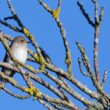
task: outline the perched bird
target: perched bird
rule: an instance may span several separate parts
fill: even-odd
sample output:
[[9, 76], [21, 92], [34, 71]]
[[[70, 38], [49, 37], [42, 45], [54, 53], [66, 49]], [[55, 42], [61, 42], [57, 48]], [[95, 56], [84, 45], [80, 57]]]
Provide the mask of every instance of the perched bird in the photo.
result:
[[[23, 63], [25, 63], [25, 62], [27, 58], [27, 43], [25, 39], [21, 36], [18, 36], [14, 38], [10, 46], [11, 51], [13, 55], [15, 58]], [[3, 66], [1, 72], [2, 72], [8, 76], [10, 77], [14, 77], [13, 76], [15, 73], [15, 71], [13, 71], [4, 67]], [[4, 61], [2, 62], [10, 63], [8, 64], [14, 65], [14, 63], [9, 56], [7, 52], [4, 58]], [[1, 83], [4, 87], [4, 84], [7, 82], [1, 78], [0, 79], [0, 85]]]

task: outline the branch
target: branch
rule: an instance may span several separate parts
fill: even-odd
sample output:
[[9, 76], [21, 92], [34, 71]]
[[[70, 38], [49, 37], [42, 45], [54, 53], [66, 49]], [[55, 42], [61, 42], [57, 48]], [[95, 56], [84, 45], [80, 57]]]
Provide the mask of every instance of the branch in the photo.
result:
[[78, 62], [80, 71], [84, 76], [91, 77], [91, 75], [86, 73], [82, 70], [81, 62], [80, 58], [78, 58]]
[[79, 49], [82, 56], [82, 58], [84, 65], [89, 73], [90, 73], [93, 84], [96, 88], [98, 92], [101, 96], [102, 97], [104, 97], [100, 99], [100, 96], [99, 99], [99, 103], [100, 101], [100, 100], [105, 104], [106, 101], [107, 103], [109, 99], [110, 101], [110, 97], [103, 91], [103, 89], [96, 79], [94, 75], [94, 73], [91, 68], [87, 57], [85, 53], [85, 49], [77, 42], [76, 43]]
[[100, 83], [100, 76], [98, 64], [98, 47], [99, 37], [100, 25], [103, 18], [104, 13], [104, 9], [105, 8], [101, 7], [100, 14], [98, 17], [98, 1], [96, 0], [92, 0], [93, 4], [94, 2], [94, 8], [95, 6], [94, 11], [94, 16], [95, 24], [94, 31], [95, 29], [94, 36], [94, 68], [96, 76], [97, 81]]
[[99, 22], [101, 22], [103, 20], [104, 12], [104, 7], [101, 7], [99, 18]]
[[104, 72], [103, 79], [101, 85], [102, 87], [102, 89], [105, 83], [107, 78], [108, 72], [106, 69]]
[[68, 72], [69, 76], [70, 74], [70, 78], [72, 75], [72, 63], [71, 54], [68, 44], [66, 37], [66, 33], [61, 22], [60, 23], [59, 16], [60, 10], [61, 0], [58, 1], [58, 6], [56, 10], [52, 10], [48, 7], [49, 6], [45, 4], [42, 0], [38, 0], [38, 1], [43, 7], [46, 11], [50, 13], [55, 20], [55, 21], [57, 24], [60, 30], [61, 34], [65, 49], [66, 53], [65, 62], [67, 64]]
[[17, 20], [18, 25], [21, 27], [23, 27], [23, 25], [19, 18], [14, 10], [14, 9], [10, 1], [11, 0], [7, 0], [7, 3], [12, 15], [13, 15], [13, 20], [14, 18], [16, 22]]
[[[67, 93], [70, 94], [72, 97], [76, 98], [77, 100], [80, 100], [80, 102], [82, 102], [83, 104], [85, 104], [86, 107], [88, 105], [88, 106], [93, 106], [93, 105], [92, 105], [93, 103], [92, 102], [81, 96], [81, 95], [76, 92], [75, 90], [73, 90], [73, 89], [67, 86], [64, 85], [63, 82], [51, 75], [47, 72], [43, 73], [57, 83], [57, 84], [60, 85]], [[96, 97], [98, 97], [98, 94], [96, 95]], [[95, 97], [95, 94], [93, 96]], [[82, 87], [84, 87], [84, 85]], [[83, 89], [84, 90], [84, 88]], [[77, 83], [78, 84], [78, 83]], [[89, 92], [89, 91], [88, 91]], [[95, 106], [95, 105], [94, 106]]]
[[98, 35], [99, 37], [100, 24], [103, 18], [104, 13], [104, 9], [105, 8], [101, 7], [100, 14], [98, 17], [98, 1], [96, 0], [91, 0], [94, 4], [94, 8], [95, 6], [94, 11], [94, 19], [95, 23], [93, 23], [93, 22], [89, 16], [88, 13], [87, 14], [83, 6], [80, 2], [77, 2], [77, 4], [79, 7], [83, 15], [91, 26], [95, 29], [94, 36], [94, 52], [93, 50], [94, 58], [94, 67], [96, 80], [97, 80], [100, 85], [100, 76], [98, 64], [98, 43], [99, 39]]
[[98, 64], [98, 47], [99, 35], [100, 25], [98, 15], [98, 5], [97, 0], [92, 0], [94, 4], [95, 8], [94, 9], [94, 18], [95, 22], [95, 26], [94, 30], [95, 28], [94, 37], [94, 68], [96, 76], [97, 81], [100, 83], [100, 76]]
[[53, 108], [47, 104], [44, 100], [40, 99], [37, 100], [45, 107], [49, 110], [54, 110], [54, 108]]
[[102, 88], [97, 81], [94, 74], [93, 70], [91, 69], [89, 61], [86, 55], [85, 50], [79, 43], [80, 42], [76, 42], [76, 44], [78, 47], [78, 48], [80, 51], [82, 58], [82, 62], [83, 60], [84, 65], [86, 68], [88, 72], [91, 76], [91, 77], [93, 84], [100, 93], [103, 91]]
[[59, 106], [65, 107], [71, 110], [73, 109], [74, 110], [78, 110], [80, 109], [76, 109], [76, 108], [72, 103], [61, 100], [53, 98], [51, 98], [48, 96], [43, 94], [42, 97], [43, 95], [43, 100], [50, 102], [48, 103], [57, 104]]
[[94, 10], [94, 14], [95, 24], [99, 22], [98, 13], [98, 1], [96, 0], [92, 0], [92, 2], [93, 2], [95, 7]]
[[[56, 93], [57, 96], [58, 96], [58, 92], [56, 92], [58, 90], [54, 91], [54, 88], [51, 86], [47, 82], [42, 81], [40, 78], [38, 78], [37, 76], [35, 76], [32, 74], [31, 73], [26, 73], [26, 72], [22, 71], [23, 73], [22, 74], [28, 75], [28, 77], [32, 78], [33, 80], [35, 80], [36, 82], [38, 82], [49, 89], [49, 90], [53, 91], [53, 93]], [[22, 72], [17, 68], [12, 66], [12, 65], [6, 63], [0, 63], [1, 66], [3, 66], [9, 69], [13, 69], [13, 71]], [[9, 79], [10, 78], [5, 76], [4, 77], [2, 75], [4, 75], [4, 74], [1, 74], [1, 76], [6, 79], [7, 78], [7, 79], [10, 83], [14, 83], [12, 82], [12, 78]], [[14, 85], [16, 87], [16, 86]], [[8, 92], [9, 93], [9, 91]], [[11, 80], [10, 80], [11, 79]], [[11, 81], [11, 82], [10, 81]]]
[[5, 26], [17, 32], [23, 33], [22, 32], [22, 30], [17, 27], [11, 25], [5, 21], [0, 20], [0, 23]]
[[68, 73], [64, 72], [62, 69], [58, 68], [57, 68], [54, 66], [50, 64], [46, 64], [47, 69], [51, 70], [51, 71], [56, 73], [61, 76], [65, 78], [72, 83], [81, 90], [90, 96], [94, 98], [99, 99], [99, 94], [95, 93], [85, 86], [83, 86], [85, 85], [81, 83], [74, 77], [70, 77], [69, 78]]
[[12, 16], [8, 16], [10, 17], [5, 17], [4, 19], [5, 21], [14, 19], [14, 17]]
[[79, 7], [83, 15], [91, 26], [94, 27], [95, 27], [95, 26], [94, 22], [93, 22], [88, 14], [85, 10], [82, 4], [78, 1], [77, 4]]
[[7, 89], [3, 87], [2, 90], [3, 90], [8, 94], [14, 97], [22, 100], [23, 99], [31, 98], [30, 97], [30, 95], [25, 96], [21, 95], [16, 95], [18, 94], [13, 93]]
[[0, 68], [1, 66], [9, 69], [17, 72], [20, 73], [24, 74], [31, 78], [33, 80], [37, 82], [45, 87], [51, 91], [59, 97], [59, 98], [64, 99], [63, 95], [56, 89], [48, 83], [42, 79], [36, 76], [30, 72], [26, 72], [23, 70], [21, 71], [17, 68], [16, 67], [9, 64], [8, 63], [0, 62]]

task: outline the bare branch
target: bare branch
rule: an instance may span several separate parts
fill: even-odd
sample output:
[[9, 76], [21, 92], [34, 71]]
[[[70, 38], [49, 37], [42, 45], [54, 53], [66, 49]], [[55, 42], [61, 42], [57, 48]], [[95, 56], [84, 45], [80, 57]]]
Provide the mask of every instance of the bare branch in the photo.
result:
[[10, 95], [16, 98], [21, 99], [25, 99], [30, 98], [30, 95], [25, 96], [23, 95], [18, 95], [14, 93], [13, 93], [7, 89], [3, 87], [2, 90], [3, 90]]
[[4, 19], [5, 21], [8, 20], [14, 19], [14, 17], [12, 16], [8, 16], [10, 17], [5, 17]]
[[43, 106], [44, 104], [44, 108], [45, 107], [49, 110], [54, 110], [54, 108], [53, 108], [47, 104], [44, 100], [40, 99], [37, 100], [40, 102]]
[[13, 7], [10, 1], [11, 0], [7, 0], [7, 3], [12, 14], [14, 19], [17, 21], [18, 24], [22, 29], [23, 25], [19, 18], [15, 12]]
[[106, 69], [104, 72], [103, 79], [101, 85], [102, 87], [102, 89], [105, 83], [107, 78], [108, 72]]
[[78, 62], [80, 71], [84, 76], [91, 77], [91, 75], [86, 73], [82, 70], [81, 62], [80, 58], [78, 58]]
[[71, 77], [72, 75], [72, 63], [71, 54], [68, 44], [66, 37], [66, 33], [62, 24], [60, 20], [59, 19], [59, 14], [60, 10], [61, 0], [58, 1], [58, 6], [56, 10], [51, 10], [42, 0], [38, 0], [39, 3], [43, 6], [45, 10], [51, 14], [55, 20], [60, 30], [61, 34], [65, 49], [66, 53], [65, 61], [67, 65], [68, 71], [68, 73]]
[[98, 1], [96, 0], [92, 0], [92, 2], [93, 2], [95, 7], [94, 10], [94, 14], [95, 24], [99, 23], [98, 12]]
[[8, 63], [0, 62], [0, 68], [2, 66], [17, 72], [20, 73], [24, 74], [31, 78], [33, 80], [37, 82], [45, 87], [57, 95], [59, 98], [64, 99], [63, 95], [56, 89], [48, 83], [42, 79], [36, 76], [30, 72], [26, 72], [23, 70], [21, 71], [17, 68], [16, 67], [9, 64]]
[[85, 10], [82, 4], [78, 1], [77, 4], [79, 7], [82, 13], [88, 22], [92, 27], [95, 27], [95, 25], [93, 21], [91, 19], [88, 14]]
[[101, 22], [103, 20], [104, 12], [104, 7], [101, 7], [99, 18], [99, 22]]
[[81, 56], [82, 56], [82, 60], [84, 64], [84, 65], [86, 68], [88, 72], [91, 76], [91, 78], [93, 82], [94, 85], [98, 91], [102, 92], [102, 88], [97, 81], [94, 75], [94, 73], [90, 66], [89, 61], [86, 55], [85, 50], [79, 43], [80, 42], [76, 42], [77, 45], [79, 50], [80, 50]]
[[17, 32], [21, 32], [22, 34], [22, 30], [17, 27], [13, 26], [9, 24], [5, 21], [0, 20], [0, 23], [5, 26]]

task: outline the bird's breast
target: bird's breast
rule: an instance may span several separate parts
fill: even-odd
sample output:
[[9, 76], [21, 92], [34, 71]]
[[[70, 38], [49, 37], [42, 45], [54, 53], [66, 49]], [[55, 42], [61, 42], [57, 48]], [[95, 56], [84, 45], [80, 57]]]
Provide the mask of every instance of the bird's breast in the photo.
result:
[[12, 51], [13, 54], [16, 59], [24, 63], [25, 63], [25, 62], [27, 58], [27, 48], [23, 47], [18, 47]]

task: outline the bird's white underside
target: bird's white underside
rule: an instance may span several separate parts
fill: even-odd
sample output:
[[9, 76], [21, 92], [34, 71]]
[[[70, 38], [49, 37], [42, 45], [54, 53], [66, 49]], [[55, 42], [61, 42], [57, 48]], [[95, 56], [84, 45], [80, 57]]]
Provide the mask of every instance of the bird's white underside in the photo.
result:
[[[26, 48], [25, 46], [20, 46], [16, 47], [15, 49], [13, 49], [12, 53], [15, 58], [23, 63], [25, 63], [27, 57], [27, 53]], [[9, 63], [13, 64], [13, 62], [11, 60], [10, 58]]]

